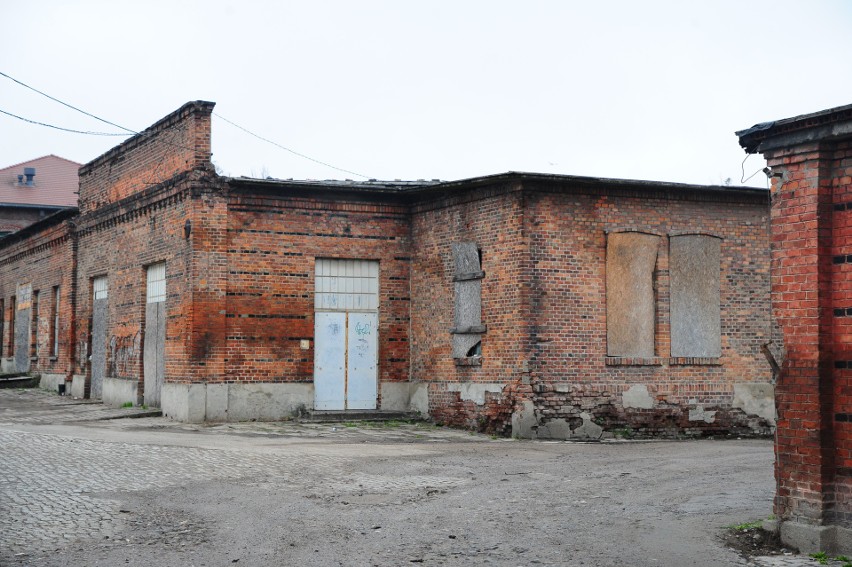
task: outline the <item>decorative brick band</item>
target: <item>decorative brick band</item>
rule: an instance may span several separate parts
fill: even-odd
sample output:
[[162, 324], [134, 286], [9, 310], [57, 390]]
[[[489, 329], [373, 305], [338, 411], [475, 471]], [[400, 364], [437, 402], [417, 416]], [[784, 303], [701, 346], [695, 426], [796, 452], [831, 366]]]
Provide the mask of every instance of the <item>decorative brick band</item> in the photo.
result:
[[852, 361], [836, 360], [834, 363], [834, 367], [837, 369], [852, 369]]
[[835, 421], [838, 422], [852, 422], [852, 414], [846, 413], [838, 413], [836, 414], [835, 415]]
[[852, 255], [835, 255], [837, 256], [833, 256], [833, 263], [836, 264], [852, 263]]

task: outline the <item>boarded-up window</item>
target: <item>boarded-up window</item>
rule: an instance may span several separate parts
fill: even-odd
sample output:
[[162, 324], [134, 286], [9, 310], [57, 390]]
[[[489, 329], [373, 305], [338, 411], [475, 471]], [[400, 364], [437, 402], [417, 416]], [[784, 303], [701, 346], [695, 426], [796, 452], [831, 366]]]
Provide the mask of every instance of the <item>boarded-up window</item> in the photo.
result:
[[654, 337], [655, 331], [655, 307], [654, 276], [660, 237], [652, 235], [632, 232], [608, 234], [607, 241], [606, 276], [607, 343], [607, 355], [614, 357], [653, 357], [655, 353]]
[[31, 323], [30, 330], [31, 334], [30, 347], [30, 356], [34, 358], [38, 356], [38, 340], [39, 336], [38, 332], [39, 324], [39, 297], [40, 293], [39, 290], [33, 290], [31, 298]]
[[703, 235], [674, 236], [670, 240], [670, 267], [671, 287], [670, 314], [671, 330], [671, 357], [719, 357], [721, 352], [720, 301], [720, 238]]
[[481, 301], [482, 280], [485, 275], [481, 268], [480, 254], [475, 242], [471, 242], [453, 243], [452, 248], [454, 268], [454, 274], [453, 278], [455, 290], [454, 321], [452, 352], [453, 358], [458, 359], [481, 355], [481, 335], [486, 331], [486, 327], [482, 324]]
[[9, 332], [9, 345], [8, 356], [13, 358], [14, 354], [15, 338], [16, 316], [17, 307], [16, 306], [16, 297], [14, 294], [10, 299]]
[[59, 348], [60, 301], [60, 286], [53, 286], [53, 319], [50, 328], [51, 355], [55, 357], [58, 356]]
[[349, 311], [373, 311], [378, 310], [379, 295], [379, 265], [377, 261], [362, 260], [316, 259], [315, 272], [315, 309], [320, 310]]
[[151, 264], [147, 269], [147, 303], [156, 303], [166, 301], [166, 280], [165, 263]]

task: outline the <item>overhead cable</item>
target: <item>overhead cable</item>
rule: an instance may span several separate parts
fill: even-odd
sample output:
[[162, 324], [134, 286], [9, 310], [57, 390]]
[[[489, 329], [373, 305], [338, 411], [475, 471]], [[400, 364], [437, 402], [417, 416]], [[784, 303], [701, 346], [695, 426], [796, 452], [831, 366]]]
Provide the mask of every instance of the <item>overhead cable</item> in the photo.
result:
[[131, 135], [128, 133], [111, 133], [107, 132], [85, 131], [67, 128], [33, 120], [0, 109], [0, 113], [7, 115], [25, 122], [67, 132], [81, 134], [97, 136], [121, 136], [125, 137]]
[[212, 114], [233, 126], [256, 138], [273, 145], [290, 153], [299, 157], [330, 168], [339, 171], [367, 179], [372, 177], [342, 168], [333, 165], [319, 160], [298, 152], [259, 135], [235, 123], [215, 112]]
[[130, 129], [99, 117], [56, 98], [33, 87], [1, 71], [0, 72], [0, 76], [6, 77], [14, 82], [47, 98], [74, 110], [99, 121], [134, 134], [139, 134], [134, 130]]

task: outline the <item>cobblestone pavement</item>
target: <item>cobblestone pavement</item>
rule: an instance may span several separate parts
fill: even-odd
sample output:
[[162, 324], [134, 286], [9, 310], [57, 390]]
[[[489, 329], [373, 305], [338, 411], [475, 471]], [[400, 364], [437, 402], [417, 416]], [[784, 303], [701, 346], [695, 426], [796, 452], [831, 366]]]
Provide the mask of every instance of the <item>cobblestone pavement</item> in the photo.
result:
[[123, 408], [112, 408], [95, 401], [85, 400], [68, 396], [59, 396], [40, 389], [0, 389], [0, 423], [30, 423], [35, 424], [60, 423], [138, 417], [142, 417], [159, 413], [141, 407]]
[[[0, 429], [0, 532], [5, 554], [19, 557], [54, 548], [58, 541], [112, 536], [124, 518], [118, 501], [103, 497], [103, 493], [136, 491], [182, 485], [191, 482], [264, 476], [299, 487], [312, 484], [312, 478], [296, 471], [338, 471], [345, 468], [347, 457], [299, 453], [298, 466], [276, 454], [258, 454], [210, 449], [96, 441], [61, 435]], [[171, 431], [219, 435], [230, 434], [263, 438], [325, 438], [340, 442], [367, 443], [372, 440], [404, 442], [482, 442], [482, 436], [424, 425], [396, 424], [391, 428], [381, 424], [247, 423], [202, 425], [176, 423], [165, 418], [123, 419], [151, 413], [141, 408], [110, 408], [98, 403], [63, 397], [35, 389], [0, 390], [0, 426], [20, 424], [50, 425], [98, 421], [101, 428], [123, 431], [154, 431], [167, 428]], [[396, 478], [375, 475], [345, 474], [324, 488], [340, 493], [408, 490], [426, 487], [437, 489], [459, 485], [463, 480], [433, 476], [408, 476]]]
[[771, 497], [771, 446], [768, 442], [583, 444], [554, 442], [517, 442], [425, 425], [256, 423], [205, 425], [179, 424], [163, 418], [110, 419], [142, 412], [134, 409], [117, 410], [33, 390], [0, 390], [0, 566], [130, 565], [223, 565], [242, 560], [243, 565], [398, 565], [412, 562], [443, 565], [755, 565], [761, 567], [804, 567], [818, 564], [804, 556], [753, 558], [749, 564], [716, 542], [719, 526], [752, 520], [768, 508]]

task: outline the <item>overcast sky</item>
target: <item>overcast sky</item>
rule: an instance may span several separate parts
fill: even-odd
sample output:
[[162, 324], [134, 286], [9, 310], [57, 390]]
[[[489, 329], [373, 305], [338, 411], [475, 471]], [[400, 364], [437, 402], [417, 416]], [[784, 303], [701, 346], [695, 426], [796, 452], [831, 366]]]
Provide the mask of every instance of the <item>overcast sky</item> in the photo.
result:
[[[575, 1], [260, 1], [78, 1], [1, 0], [0, 71], [92, 114], [137, 131], [193, 99], [215, 101], [217, 114], [283, 146], [346, 170], [377, 179], [459, 179], [513, 170], [710, 184], [740, 183], [743, 153], [733, 132], [761, 122], [852, 103], [852, 2], [843, 0]], [[224, 174], [304, 179], [360, 178], [355, 175], [319, 165], [254, 138], [214, 115], [213, 160]], [[0, 114], [0, 168], [51, 153], [82, 163], [90, 161], [124, 139], [65, 133]], [[0, 109], [33, 120], [81, 131], [120, 131], [60, 105], [0, 76]], [[754, 155], [744, 164], [748, 176], [765, 165]], [[766, 186], [761, 173], [746, 184]]]

